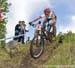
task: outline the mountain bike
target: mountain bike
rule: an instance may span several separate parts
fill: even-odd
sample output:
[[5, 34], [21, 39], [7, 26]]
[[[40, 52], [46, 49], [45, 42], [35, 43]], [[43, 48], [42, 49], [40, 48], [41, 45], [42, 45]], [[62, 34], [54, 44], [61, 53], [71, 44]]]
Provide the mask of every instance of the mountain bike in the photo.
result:
[[51, 31], [50, 33], [51, 26], [48, 22], [47, 26], [47, 30], [43, 29], [45, 28], [43, 26], [40, 31], [39, 30], [36, 36], [35, 34], [31, 42], [30, 47], [30, 52], [31, 56], [35, 59], [39, 57], [43, 54], [44, 50], [45, 40], [50, 41], [48, 42], [52, 42], [53, 37], [53, 33]]

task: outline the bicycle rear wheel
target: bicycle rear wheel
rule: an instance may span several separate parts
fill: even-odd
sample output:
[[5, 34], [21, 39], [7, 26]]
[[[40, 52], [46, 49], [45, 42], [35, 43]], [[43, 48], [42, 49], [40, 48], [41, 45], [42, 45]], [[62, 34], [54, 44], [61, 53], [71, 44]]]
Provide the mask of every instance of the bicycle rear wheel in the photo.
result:
[[44, 50], [44, 41], [39, 34], [38, 37], [34, 37], [32, 41], [31, 40], [30, 51], [31, 56], [35, 59], [41, 56]]

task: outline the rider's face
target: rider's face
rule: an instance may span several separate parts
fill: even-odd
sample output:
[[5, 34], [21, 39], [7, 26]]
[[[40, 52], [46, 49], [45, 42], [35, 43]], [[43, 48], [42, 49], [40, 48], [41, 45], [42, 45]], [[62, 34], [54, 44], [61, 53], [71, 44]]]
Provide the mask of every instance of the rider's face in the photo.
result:
[[46, 17], [49, 17], [49, 14], [51, 13], [47, 12], [45, 14]]
[[50, 17], [49, 16], [49, 14], [45, 14], [46, 18]]

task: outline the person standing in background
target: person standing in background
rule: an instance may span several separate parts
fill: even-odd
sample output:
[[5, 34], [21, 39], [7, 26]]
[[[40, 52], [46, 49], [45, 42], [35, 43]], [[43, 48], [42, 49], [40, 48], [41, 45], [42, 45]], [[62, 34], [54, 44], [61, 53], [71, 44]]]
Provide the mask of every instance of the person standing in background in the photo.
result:
[[26, 34], [25, 33], [29, 31], [27, 29], [26, 31], [26, 26], [25, 21], [21, 21], [22, 25], [21, 23], [20, 35], [21, 34], [23, 35], [22, 36], [20, 36], [18, 42], [22, 42], [22, 44], [25, 44], [25, 41], [24, 43], [25, 39], [25, 35], [22, 34]]
[[21, 35], [23, 35], [19, 37], [18, 42], [22, 42], [23, 45], [24, 43], [24, 35], [22, 34], [25, 34], [24, 27], [24, 23], [26, 22], [22, 21], [21, 20], [22, 25], [21, 23], [20, 34]]
[[[15, 27], [15, 36], [16, 36], [20, 35], [20, 31], [22, 23], [20, 20], [17, 25]], [[19, 40], [19, 37], [14, 37], [14, 40]]]

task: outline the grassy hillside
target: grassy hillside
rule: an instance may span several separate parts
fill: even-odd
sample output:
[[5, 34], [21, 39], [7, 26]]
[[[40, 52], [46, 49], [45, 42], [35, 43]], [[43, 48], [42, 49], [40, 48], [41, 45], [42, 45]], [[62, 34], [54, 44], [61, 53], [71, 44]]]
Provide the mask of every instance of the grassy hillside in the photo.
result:
[[[10, 56], [8, 52], [7, 54], [7, 52], [4, 48], [0, 48], [0, 68], [41, 68], [39, 67], [44, 68], [58, 68], [58, 67], [59, 66], [59, 67], [60, 68], [75, 68], [75, 67], [71, 66], [74, 65], [75, 65], [75, 34], [69, 33], [68, 34], [64, 34], [64, 38], [63, 43], [59, 43], [58, 45], [60, 45], [55, 49], [52, 48], [55, 46], [52, 46], [56, 44], [54, 43], [49, 44], [51, 45], [45, 46], [45, 50], [43, 54], [40, 58], [36, 59], [36, 60], [31, 57], [29, 52], [29, 48], [30, 42], [29, 42], [25, 45], [19, 45], [17, 46], [18, 50], [18, 52], [15, 51], [12, 58]], [[58, 65], [63, 65], [63, 66], [66, 65], [66, 67], [62, 67], [60, 66]], [[67, 66], [68, 65], [70, 66]]]
[[[49, 45], [45, 45], [45, 49], [44, 52], [40, 58], [36, 59], [36, 60], [31, 58], [30, 55], [31, 54], [27, 54], [23, 59], [21, 64], [22, 64], [24, 65], [19, 67], [21, 68], [25, 68], [23, 67], [30, 68], [75, 68], [74, 66], [75, 64], [75, 41], [74, 43], [75, 39], [75, 34], [73, 34], [67, 33], [69, 34], [64, 34], [63, 36], [64, 38], [63, 43], [58, 43], [58, 45], [57, 43], [58, 47], [56, 46], [56, 42], [50, 43]], [[57, 35], [57, 39], [58, 41], [58, 37]]]
[[[46, 61], [46, 65], [54, 66], [55, 67], [57, 65], [75, 65], [75, 34], [66, 34], [65, 33], [64, 38], [63, 42], [64, 40], [63, 44], [60, 44], [60, 45], [54, 52], [53, 56], [50, 58], [49, 59], [47, 63]], [[66, 67], [69, 68], [71, 67]], [[74, 67], [73, 66], [73, 68], [74, 68]]]
[[24, 55], [27, 51], [29, 48], [29, 42], [25, 45], [19, 45], [17, 46], [18, 50], [18, 51], [17, 53], [14, 49], [13, 56], [12, 58], [11, 58], [9, 53], [7, 52], [5, 48], [0, 48], [0, 68], [10, 68], [15, 67], [13, 68], [18, 68], [19, 64], [20, 64], [22, 59]]

